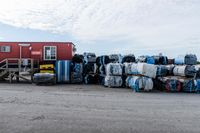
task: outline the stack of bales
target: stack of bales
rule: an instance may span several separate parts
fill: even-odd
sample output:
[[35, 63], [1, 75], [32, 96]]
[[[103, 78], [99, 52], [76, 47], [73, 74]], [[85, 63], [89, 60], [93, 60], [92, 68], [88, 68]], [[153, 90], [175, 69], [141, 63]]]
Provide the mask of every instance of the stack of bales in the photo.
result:
[[98, 76], [98, 83], [102, 85], [104, 85], [104, 83], [106, 75], [106, 68], [107, 64], [111, 63], [110, 62], [110, 60], [109, 56], [105, 55], [103, 55], [98, 57], [97, 56], [96, 63], [96, 69], [97, 67], [96, 71], [97, 69], [96, 73]]
[[[180, 91], [180, 85], [179, 87], [180, 82], [175, 78], [169, 79], [171, 78], [167, 78], [167, 76], [169, 76], [173, 75], [173, 70], [175, 66], [173, 64], [173, 60], [169, 60], [166, 56], [159, 55], [157, 56], [146, 56], [146, 58], [145, 62], [148, 64], [154, 65], [151, 67], [155, 67], [156, 71], [156, 76], [152, 78], [156, 79], [154, 81], [154, 86], [157, 86], [154, 88], [160, 89], [158, 90], [175, 91]], [[170, 64], [167, 63], [170, 62]], [[149, 71], [151, 71], [150, 69]]]
[[189, 54], [191, 55], [181, 56], [180, 56], [174, 59], [174, 65], [168, 65], [164, 66], [167, 68], [167, 74], [165, 75], [159, 75], [157, 79], [157, 83], [156, 84], [158, 89], [163, 89], [170, 92], [178, 92], [182, 91], [187, 92], [198, 92], [198, 80], [195, 79], [195, 76], [197, 72], [194, 65], [198, 62], [197, 61], [196, 55], [193, 55]]
[[84, 59], [83, 72], [83, 76], [84, 80], [83, 80], [85, 84], [90, 84], [97, 83], [96, 70], [96, 55], [93, 53], [84, 53]]
[[106, 74], [104, 82], [104, 86], [109, 87], [122, 87], [123, 83], [122, 76], [122, 64], [120, 63], [109, 63], [106, 67]]
[[82, 83], [83, 79], [82, 72], [83, 74], [83, 56], [81, 55], [74, 55], [73, 60], [72, 58], [71, 69], [71, 83]]
[[184, 56], [180, 56], [176, 58], [175, 59], [175, 64], [177, 64], [174, 69], [173, 72], [174, 75], [179, 77], [179, 80], [182, 84], [182, 91], [187, 92], [199, 92], [198, 84], [197, 86], [196, 83], [198, 83], [199, 80], [195, 78], [197, 72], [195, 68], [195, 66], [197, 63], [197, 59], [196, 55], [190, 54], [188, 54]]
[[126, 86], [131, 88], [132, 89], [136, 92], [147, 91], [149, 91], [153, 90], [154, 87], [153, 78], [156, 78], [157, 68], [156, 66], [150, 64], [142, 63], [124, 63], [124, 70], [126, 77], [127, 75], [126, 82]]

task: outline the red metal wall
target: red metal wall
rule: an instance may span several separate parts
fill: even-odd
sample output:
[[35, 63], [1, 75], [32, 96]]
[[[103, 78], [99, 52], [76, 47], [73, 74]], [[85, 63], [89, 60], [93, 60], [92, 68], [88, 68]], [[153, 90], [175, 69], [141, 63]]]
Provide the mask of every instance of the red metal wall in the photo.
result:
[[0, 46], [11, 46], [11, 52], [5, 53], [7, 52], [1, 52], [0, 50], [0, 61], [7, 58], [20, 58], [20, 46], [17, 44], [30, 44], [30, 46], [28, 47], [22, 47], [22, 58], [30, 58], [37, 59], [41, 61], [44, 61], [44, 56], [43, 52], [44, 50], [44, 46], [57, 46], [57, 60], [71, 60], [74, 53], [73, 52], [73, 47], [74, 47], [73, 43], [69, 42], [0, 42]]

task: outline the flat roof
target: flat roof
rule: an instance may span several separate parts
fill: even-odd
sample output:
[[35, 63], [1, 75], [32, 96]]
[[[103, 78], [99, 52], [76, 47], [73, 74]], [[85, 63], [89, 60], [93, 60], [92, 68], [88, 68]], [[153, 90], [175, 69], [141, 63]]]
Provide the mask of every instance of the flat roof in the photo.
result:
[[75, 45], [71, 42], [59, 42], [55, 41], [57, 42], [51, 41], [43, 41], [45, 42], [40, 41], [36, 42], [38, 41], [33, 42], [31, 41], [21, 41], [23, 42], [19, 41], [14, 42], [16, 41], [0, 41], [0, 43], [66, 43]]

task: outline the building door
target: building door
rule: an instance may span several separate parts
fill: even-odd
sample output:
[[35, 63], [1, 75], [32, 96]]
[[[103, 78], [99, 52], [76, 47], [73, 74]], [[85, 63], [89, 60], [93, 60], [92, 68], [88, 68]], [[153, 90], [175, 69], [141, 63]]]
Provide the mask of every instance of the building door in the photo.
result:
[[32, 45], [29, 44], [19, 44], [20, 48], [20, 57], [18, 58], [22, 59], [27, 58], [31, 58], [31, 50], [30, 46]]
[[31, 51], [30, 47], [24, 47], [23, 45], [22, 50], [22, 58], [31, 58]]

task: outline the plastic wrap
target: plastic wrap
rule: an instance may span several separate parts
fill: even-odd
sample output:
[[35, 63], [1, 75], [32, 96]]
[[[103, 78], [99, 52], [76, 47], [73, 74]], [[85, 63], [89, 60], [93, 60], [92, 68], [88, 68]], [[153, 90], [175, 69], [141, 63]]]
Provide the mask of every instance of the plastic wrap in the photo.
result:
[[173, 70], [173, 74], [176, 76], [190, 77], [194, 77], [196, 72], [196, 70], [194, 66], [190, 66], [184, 65], [182, 66], [175, 66]]
[[109, 63], [106, 67], [106, 75], [115, 76], [123, 75], [122, 74], [122, 64], [116, 63]]
[[123, 57], [122, 62], [123, 63], [132, 63], [136, 61], [135, 58], [135, 56], [133, 55], [127, 55]]
[[123, 81], [121, 76], [107, 76], [105, 77], [104, 86], [111, 87], [121, 87], [123, 85]]
[[127, 76], [126, 82], [126, 86], [131, 88], [132, 89], [136, 92], [146, 91], [150, 91], [153, 90], [154, 84], [152, 78], [137, 76], [129, 76], [128, 78]]
[[197, 63], [197, 56], [192, 54], [187, 54], [185, 57], [185, 64], [188, 65], [196, 65]]

